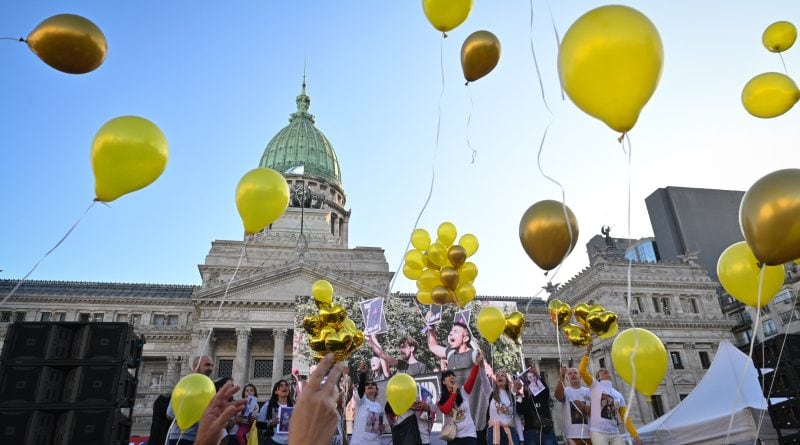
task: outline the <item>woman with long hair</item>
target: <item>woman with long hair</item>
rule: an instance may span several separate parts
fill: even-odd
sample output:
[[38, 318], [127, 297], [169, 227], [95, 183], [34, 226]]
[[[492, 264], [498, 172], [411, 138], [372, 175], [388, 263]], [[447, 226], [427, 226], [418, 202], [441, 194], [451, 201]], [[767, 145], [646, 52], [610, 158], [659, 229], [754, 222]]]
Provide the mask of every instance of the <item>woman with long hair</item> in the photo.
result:
[[386, 424], [383, 407], [377, 399], [378, 391], [377, 384], [372, 380], [367, 380], [367, 369], [365, 363], [360, 363], [358, 370], [358, 385], [354, 394], [355, 406], [355, 415], [353, 433], [350, 441], [350, 445], [366, 445], [379, 444], [381, 435], [384, 431], [388, 431]]
[[517, 401], [517, 408], [524, 421], [523, 439], [526, 445], [557, 445], [557, 440], [553, 428], [551, 412], [549, 404], [550, 398], [550, 390], [540, 377], [535, 367], [531, 367], [522, 374], [517, 386], [522, 398]]
[[240, 397], [246, 401], [245, 409], [235, 415], [233, 419], [235, 425], [231, 430], [231, 434], [235, 434], [237, 445], [246, 445], [247, 435], [251, 429], [252, 424], [256, 418], [259, 411], [257, 399], [257, 388], [252, 384], [247, 384], [243, 389]]
[[496, 372], [494, 378], [492, 396], [489, 407], [489, 419], [487, 433], [487, 442], [493, 445], [519, 445], [520, 439], [523, 435], [523, 428], [516, 407], [516, 401], [511, 381], [508, 375], [507, 371], [501, 369]]
[[265, 443], [268, 445], [284, 445], [288, 444], [288, 434], [277, 431], [277, 427], [280, 422], [279, 412], [280, 408], [286, 408], [294, 406], [294, 402], [290, 396], [290, 386], [288, 382], [284, 380], [280, 380], [273, 385], [271, 397], [269, 401], [263, 405], [256, 420], [256, 425], [266, 438]]
[[448, 370], [441, 373], [441, 397], [437, 404], [437, 408], [444, 416], [445, 423], [454, 423], [456, 427], [455, 439], [448, 441], [448, 445], [477, 445], [477, 432], [470, 411], [470, 395], [473, 389], [480, 368], [483, 362], [482, 354], [478, 352], [470, 373], [462, 388], [456, 382], [455, 372]]

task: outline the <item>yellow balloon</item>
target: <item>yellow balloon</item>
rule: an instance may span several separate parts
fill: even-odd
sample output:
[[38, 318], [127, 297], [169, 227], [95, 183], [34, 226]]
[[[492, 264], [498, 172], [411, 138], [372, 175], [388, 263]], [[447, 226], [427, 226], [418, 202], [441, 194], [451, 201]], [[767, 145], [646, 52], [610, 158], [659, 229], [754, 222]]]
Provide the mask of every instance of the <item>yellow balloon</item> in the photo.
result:
[[440, 275], [440, 271], [433, 269], [424, 269], [417, 281], [417, 286], [419, 290], [425, 290], [429, 291], [438, 286], [442, 286]]
[[[556, 267], [572, 250], [577, 242], [579, 233], [578, 226], [575, 216], [570, 209], [558, 201], [546, 200], [534, 204], [526, 210], [522, 217], [519, 227], [519, 235], [523, 248], [531, 259], [541, 268], [548, 271]], [[565, 218], [565, 209], [568, 218]]]
[[767, 305], [781, 289], [783, 285], [785, 273], [783, 265], [765, 266], [763, 282], [761, 289], [760, 306], [758, 295], [759, 284], [761, 271], [756, 258], [747, 243], [743, 241], [729, 246], [719, 257], [717, 267], [717, 274], [724, 289], [735, 298], [744, 304], [751, 307], [759, 307]]
[[463, 308], [476, 297], [476, 290], [473, 284], [468, 282], [469, 283], [459, 283], [459, 284], [455, 291], [455, 298], [458, 305]]
[[314, 299], [320, 302], [325, 303], [332, 303], [333, 289], [332, 284], [326, 280], [318, 280], [313, 283], [311, 292]]
[[95, 201], [111, 202], [123, 195], [143, 188], [155, 181], [165, 169], [168, 158], [168, 143], [160, 129], [149, 120], [135, 116], [122, 116], [110, 120], [99, 129], [93, 140], [91, 150], [91, 161], [95, 179]]
[[409, 250], [405, 257], [405, 265], [413, 269], [420, 270], [424, 269], [425, 263], [425, 259], [424, 255], [421, 251], [417, 250]]
[[797, 29], [793, 24], [787, 21], [777, 21], [768, 26], [765, 30], [762, 36], [762, 43], [770, 52], [782, 52], [790, 48], [796, 40], [797, 36]]
[[174, 411], [177, 424], [181, 430], [185, 430], [197, 423], [200, 419], [203, 412], [216, 394], [214, 384], [207, 376], [197, 373], [193, 373], [185, 376], [179, 381], [173, 390], [170, 402]]
[[465, 21], [471, 11], [473, 4], [473, 0], [422, 0], [422, 4], [423, 10], [428, 20], [434, 28], [444, 33], [455, 28]]
[[27, 37], [26, 42], [30, 49], [43, 61], [50, 66], [60, 71], [71, 74], [83, 74], [93, 71], [103, 63], [107, 53], [107, 44], [104, 34], [93, 22], [81, 16], [70, 14], [61, 14], [50, 17], [39, 24]]
[[477, 320], [477, 326], [480, 333], [488, 342], [492, 344], [498, 339], [505, 329], [505, 317], [503, 313], [498, 307], [492, 306], [485, 306], [479, 312]]
[[425, 305], [429, 305], [433, 304], [433, 302], [430, 290], [418, 290], [417, 295], [417, 299], [420, 304]]
[[464, 234], [459, 240], [458, 244], [464, 248], [466, 252], [467, 257], [470, 257], [476, 253], [479, 247], [479, 243], [477, 237], [472, 234]]
[[635, 125], [641, 111], [654, 92], [660, 78], [663, 62], [663, 47], [658, 31], [651, 21], [639, 11], [626, 6], [610, 5], [591, 10], [574, 22], [565, 35], [559, 50], [558, 63], [563, 88], [575, 104], [586, 113], [602, 121], [618, 132], [625, 133]]
[[419, 279], [422, 273], [422, 269], [415, 269], [407, 264], [405, 264], [402, 271], [405, 277], [412, 280], [416, 280]]
[[768, 265], [780, 265], [800, 258], [800, 169], [785, 169], [770, 173], [753, 184], [745, 194], [740, 205], [739, 221], [745, 239], [758, 260]]
[[414, 248], [420, 251], [424, 251], [428, 249], [430, 245], [431, 239], [429, 233], [424, 229], [418, 228], [412, 232], [411, 239], [411, 243]]
[[800, 99], [800, 91], [794, 81], [784, 74], [772, 72], [757, 75], [748, 82], [743, 89], [741, 99], [745, 109], [752, 115], [761, 118], [771, 118], [779, 116], [790, 110]]
[[448, 222], [444, 222], [437, 228], [438, 241], [446, 247], [450, 247], [456, 239], [457, 234], [457, 230], [454, 224]]
[[459, 283], [472, 283], [478, 275], [478, 268], [473, 262], [467, 262], [458, 270], [459, 274]]
[[276, 171], [265, 167], [260, 167], [250, 171], [242, 177], [237, 186], [236, 193], [236, 205], [247, 234], [254, 234], [259, 232], [279, 218], [285, 212], [289, 202], [289, 187], [284, 177]]
[[499, 61], [501, 50], [501, 46], [497, 37], [489, 31], [481, 30], [470, 34], [465, 40], [461, 49], [461, 62], [463, 74], [467, 82], [473, 82], [485, 76], [495, 68]]
[[428, 260], [437, 266], [443, 267], [448, 265], [448, 261], [447, 254], [448, 250], [446, 246], [438, 241], [430, 245], [427, 255]]
[[[619, 334], [613, 342], [611, 352], [613, 364], [616, 372], [624, 381], [633, 386], [641, 393], [649, 397], [657, 390], [667, 371], [667, 355], [664, 345], [656, 335], [646, 329], [636, 328], [630, 328]], [[633, 383], [634, 366], [636, 378]], [[631, 364], [631, 358], [633, 354], [633, 368]]]
[[391, 377], [386, 386], [386, 398], [391, 407], [393, 412], [399, 415], [404, 413], [410, 409], [413, 403], [417, 400], [418, 392], [417, 383], [412, 377], [405, 373], [400, 372]]

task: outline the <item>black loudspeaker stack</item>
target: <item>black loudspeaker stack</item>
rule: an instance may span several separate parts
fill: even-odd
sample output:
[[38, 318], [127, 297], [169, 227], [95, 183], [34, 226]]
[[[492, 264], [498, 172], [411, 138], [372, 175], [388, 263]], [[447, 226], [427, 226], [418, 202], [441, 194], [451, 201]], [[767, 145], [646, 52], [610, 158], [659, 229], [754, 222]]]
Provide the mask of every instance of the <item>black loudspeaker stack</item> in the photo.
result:
[[[136, 396], [137, 380], [144, 339], [135, 335], [133, 327], [127, 323], [17, 322], [9, 326], [0, 358], [0, 444], [37, 445], [127, 445], [130, 434], [132, 412]], [[121, 408], [129, 408], [126, 417]]]
[[769, 396], [769, 413], [774, 427], [778, 433], [780, 444], [800, 444], [800, 334], [787, 334], [785, 340], [783, 334], [763, 342], [763, 354], [761, 345], [756, 345], [753, 351], [753, 360], [756, 367], [760, 369], [772, 369], [773, 371], [763, 374], [759, 373], [765, 396]]

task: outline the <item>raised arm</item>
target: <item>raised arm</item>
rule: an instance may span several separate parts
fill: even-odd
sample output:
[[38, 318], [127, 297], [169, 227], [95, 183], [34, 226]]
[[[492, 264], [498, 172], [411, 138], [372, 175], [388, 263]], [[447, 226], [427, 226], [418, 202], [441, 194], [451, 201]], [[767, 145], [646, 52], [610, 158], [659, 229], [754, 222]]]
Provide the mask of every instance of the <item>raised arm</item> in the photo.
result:
[[591, 386], [593, 382], [593, 378], [587, 369], [589, 361], [589, 357], [592, 350], [592, 343], [590, 342], [587, 346], [587, 350], [580, 362], [579, 367], [579, 372], [582, 379], [587, 386]]
[[362, 362], [359, 366], [358, 371], [358, 379], [357, 390], [358, 398], [361, 399], [364, 397], [366, 382], [366, 364]]
[[446, 356], [446, 348], [438, 344], [436, 337], [436, 333], [435, 329], [432, 325], [427, 332], [428, 346], [430, 351], [436, 356], [445, 360]]
[[390, 356], [385, 352], [377, 341], [376, 335], [373, 334], [367, 337], [367, 342], [369, 346], [372, 350], [374, 354], [385, 362], [388, 366], [392, 367], [396, 367], [399, 361], [394, 357]]
[[448, 400], [441, 404], [439, 406], [440, 411], [445, 414], [449, 414], [452, 410], [455, 403], [456, 398], [456, 394], [458, 390], [458, 387], [456, 387], [455, 391], [452, 392], [449, 397]]

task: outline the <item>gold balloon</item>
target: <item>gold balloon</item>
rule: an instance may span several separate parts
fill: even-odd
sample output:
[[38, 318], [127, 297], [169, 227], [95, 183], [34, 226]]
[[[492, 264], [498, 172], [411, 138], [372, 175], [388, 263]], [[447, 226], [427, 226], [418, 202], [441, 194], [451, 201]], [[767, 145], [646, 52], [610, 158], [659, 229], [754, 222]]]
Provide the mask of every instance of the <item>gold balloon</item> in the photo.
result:
[[567, 324], [572, 315], [572, 311], [570, 305], [563, 302], [557, 299], [553, 299], [548, 305], [550, 320], [559, 328], [560, 328]]
[[770, 52], [782, 52], [790, 48], [795, 43], [797, 36], [797, 29], [793, 24], [787, 21], [779, 21], [773, 23], [767, 27], [762, 35], [762, 43]]
[[419, 303], [427, 306], [433, 304], [432, 296], [430, 290], [418, 290], [417, 293], [417, 299]]
[[[558, 266], [562, 261], [572, 250], [577, 242], [579, 233], [577, 222], [575, 216], [570, 209], [558, 201], [544, 200], [534, 204], [526, 210], [521, 219], [519, 227], [519, 235], [523, 248], [531, 259], [541, 268], [548, 271]], [[568, 217], [565, 219], [565, 210]]]
[[586, 321], [587, 316], [592, 313], [605, 311], [605, 308], [601, 305], [597, 304], [579, 303], [573, 309], [573, 314], [580, 325], [586, 329], [590, 329]]
[[332, 335], [337, 331], [329, 326], [324, 326], [320, 331], [318, 335], [309, 337], [309, 345], [313, 351], [324, 354], [326, 350], [325, 345], [325, 340], [328, 335]]
[[435, 304], [444, 305], [450, 302], [450, 290], [446, 288], [441, 286], [436, 286], [431, 291], [431, 299]]
[[461, 268], [464, 264], [466, 260], [467, 256], [466, 251], [462, 246], [458, 245], [452, 245], [448, 250], [448, 259], [453, 268], [457, 269]]
[[103, 202], [110, 202], [128, 193], [141, 189], [158, 179], [165, 169], [168, 158], [168, 143], [163, 133], [153, 122], [139, 116], [121, 116], [106, 122], [97, 132], [92, 142], [91, 151], [91, 163], [95, 179], [95, 200]]
[[586, 318], [586, 324], [590, 330], [592, 332], [599, 337], [604, 338], [609, 338], [615, 335], [618, 329], [618, 318], [617, 314], [611, 311], [602, 311], [600, 312], [593, 312], [588, 314]]
[[352, 335], [345, 329], [341, 329], [326, 337], [325, 342], [325, 347], [328, 352], [344, 352], [348, 350], [353, 341]]
[[474, 263], [470, 262], [465, 262], [464, 265], [459, 268], [459, 282], [473, 282], [478, 274], [478, 268]]
[[235, 197], [237, 209], [243, 222], [246, 234], [254, 234], [259, 232], [283, 215], [289, 203], [289, 189], [286, 179], [278, 172], [272, 169], [264, 167], [259, 167], [250, 171], [243, 176], [237, 185]]
[[343, 306], [339, 305], [334, 305], [329, 308], [324, 308], [320, 309], [319, 318], [321, 321], [329, 326], [336, 327], [340, 326], [345, 319], [347, 315], [345, 310]]
[[104, 34], [93, 22], [81, 16], [70, 14], [61, 14], [50, 17], [39, 24], [27, 37], [26, 42], [30, 49], [43, 61], [50, 66], [60, 71], [71, 74], [83, 74], [93, 71], [103, 63], [107, 53], [107, 44]]
[[559, 48], [558, 66], [563, 88], [572, 101], [584, 112], [602, 121], [611, 128], [621, 133], [629, 131], [636, 123], [641, 111], [653, 94], [659, 81], [663, 64], [663, 47], [658, 31], [652, 22], [640, 12], [627, 6], [609, 5], [593, 9], [576, 20], [566, 32]]
[[305, 330], [308, 334], [313, 336], [318, 335], [322, 325], [320, 320], [317, 315], [306, 315], [303, 319], [303, 326]]
[[333, 295], [333, 289], [332, 285], [329, 281], [325, 280], [318, 280], [313, 283], [311, 293], [315, 300], [319, 302], [326, 303], [331, 303]]
[[416, 249], [420, 251], [424, 251], [428, 249], [431, 243], [431, 239], [429, 233], [424, 229], [418, 228], [412, 232], [411, 239], [411, 243], [414, 247]]
[[452, 245], [455, 240], [457, 236], [457, 230], [454, 224], [450, 222], [443, 222], [437, 229], [438, 242], [444, 245], [444, 247], [448, 247]]
[[741, 99], [744, 108], [752, 115], [761, 118], [774, 118], [787, 112], [797, 103], [800, 96], [800, 91], [794, 81], [784, 74], [775, 72], [768, 72], [756, 76], [749, 81], [742, 90]]
[[577, 325], [569, 323], [562, 327], [562, 331], [567, 339], [573, 346], [580, 347], [588, 345], [591, 341], [591, 336], [589, 332], [583, 328]]
[[786, 169], [773, 172], [756, 181], [745, 194], [741, 203], [739, 216], [740, 224], [745, 239], [758, 260], [770, 266], [779, 265], [800, 258], [800, 169]]
[[458, 272], [454, 269], [450, 267], [444, 267], [440, 272], [440, 276], [442, 284], [447, 288], [451, 290], [455, 290], [458, 286], [459, 280]]
[[453, 29], [466, 20], [473, 6], [473, 0], [422, 0], [422, 6], [426, 17], [434, 28], [444, 33]]
[[463, 308], [476, 297], [476, 290], [472, 283], [460, 283], [454, 293], [455, 295], [455, 300], [458, 305]]
[[501, 51], [501, 46], [497, 37], [489, 31], [481, 30], [470, 34], [465, 40], [461, 49], [461, 62], [463, 74], [467, 82], [473, 82], [483, 77], [493, 70], [498, 63]]
[[515, 342], [520, 343], [521, 337], [525, 324], [525, 317], [523, 313], [519, 311], [515, 311], [507, 316], [506, 315], [505, 326], [503, 333]]
[[464, 234], [459, 240], [458, 244], [464, 248], [466, 253], [466, 257], [470, 257], [476, 253], [479, 247], [479, 243], [477, 237], [472, 234]]

